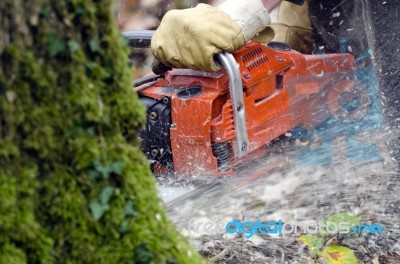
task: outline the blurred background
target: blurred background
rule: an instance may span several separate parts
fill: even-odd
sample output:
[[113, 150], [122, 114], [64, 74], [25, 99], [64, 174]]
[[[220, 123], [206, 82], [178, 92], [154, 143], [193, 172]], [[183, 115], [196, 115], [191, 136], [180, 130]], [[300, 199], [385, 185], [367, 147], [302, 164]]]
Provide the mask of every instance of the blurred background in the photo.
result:
[[[193, 7], [200, 3], [205, 3], [213, 5], [217, 5], [223, 2], [225, 0], [205, 0], [201, 1], [197, 0], [116, 0], [116, 13], [118, 25], [120, 31], [143, 30], [152, 30], [157, 28], [162, 18], [167, 11], [173, 9], [180, 9]], [[133, 49], [130, 57], [132, 64], [132, 70], [133, 78], [136, 79], [142, 77], [146, 74], [151, 71], [151, 64], [154, 58], [149, 49]]]
[[171, 9], [176, 9], [189, 8], [195, 6], [199, 3], [205, 3], [213, 5], [217, 5], [225, 0], [205, 0], [201, 1], [195, 0], [117, 0], [117, 13], [118, 25], [121, 31], [151, 29], [155, 29], [166, 12]]

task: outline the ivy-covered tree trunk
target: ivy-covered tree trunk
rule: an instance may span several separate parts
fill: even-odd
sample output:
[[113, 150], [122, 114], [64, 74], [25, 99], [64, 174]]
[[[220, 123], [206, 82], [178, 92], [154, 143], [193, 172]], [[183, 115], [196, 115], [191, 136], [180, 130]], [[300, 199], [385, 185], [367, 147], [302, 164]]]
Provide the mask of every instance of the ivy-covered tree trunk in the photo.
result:
[[168, 221], [157, 196], [152, 176], [149, 171], [147, 163], [138, 146], [137, 132], [144, 120], [144, 110], [131, 88], [131, 80], [127, 57], [128, 51], [118, 33], [112, 10], [112, 0], [67, 0], [63, 1], [41, 0], [0, 0], [0, 263], [195, 263], [201, 261]]

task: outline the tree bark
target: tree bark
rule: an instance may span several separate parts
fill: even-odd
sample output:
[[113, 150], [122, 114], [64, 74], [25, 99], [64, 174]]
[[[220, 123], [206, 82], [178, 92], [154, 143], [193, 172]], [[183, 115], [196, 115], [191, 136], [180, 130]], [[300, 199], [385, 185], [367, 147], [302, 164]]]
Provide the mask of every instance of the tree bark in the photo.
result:
[[131, 80], [127, 57], [128, 51], [119, 35], [114, 19], [111, 0], [71, 0], [61, 1], [39, 0], [1, 0], [0, 6], [0, 263], [199, 263], [202, 259], [188, 245], [169, 222], [156, 193], [154, 182], [147, 163], [138, 146], [137, 132], [144, 121], [144, 109], [131, 89]]

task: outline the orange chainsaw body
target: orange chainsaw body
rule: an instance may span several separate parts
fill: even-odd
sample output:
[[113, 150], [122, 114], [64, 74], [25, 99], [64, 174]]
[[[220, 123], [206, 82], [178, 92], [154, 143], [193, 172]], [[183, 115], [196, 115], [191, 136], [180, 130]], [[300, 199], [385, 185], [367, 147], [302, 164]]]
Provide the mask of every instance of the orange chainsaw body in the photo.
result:
[[[229, 90], [228, 77], [224, 69], [214, 73], [209, 73], [183, 69], [173, 69], [151, 83], [142, 84], [147, 87], [139, 92], [140, 98], [150, 98], [152, 102], [147, 104], [148, 108], [146, 129], [142, 133], [142, 139], [147, 141], [144, 151], [153, 163], [152, 167], [155, 172], [169, 171], [180, 174], [231, 175], [235, 166], [246, 158], [238, 158], [235, 148], [236, 140], [232, 104]], [[243, 93], [246, 123], [249, 143], [248, 152], [253, 152], [274, 139], [296, 127], [301, 127], [309, 131], [332, 115], [331, 101], [339, 100], [330, 96], [332, 89], [339, 91], [354, 85], [354, 59], [351, 54], [305, 55], [293, 50], [273, 49], [259, 43], [250, 43], [233, 54], [239, 67], [243, 86]], [[156, 122], [163, 114], [156, 111], [164, 111], [165, 123], [162, 131], [154, 131], [151, 122]], [[168, 146], [152, 145], [149, 133], [156, 138], [160, 132], [166, 138], [163, 144]], [[158, 160], [169, 151], [168, 162]], [[152, 108], [153, 103], [166, 105]]]

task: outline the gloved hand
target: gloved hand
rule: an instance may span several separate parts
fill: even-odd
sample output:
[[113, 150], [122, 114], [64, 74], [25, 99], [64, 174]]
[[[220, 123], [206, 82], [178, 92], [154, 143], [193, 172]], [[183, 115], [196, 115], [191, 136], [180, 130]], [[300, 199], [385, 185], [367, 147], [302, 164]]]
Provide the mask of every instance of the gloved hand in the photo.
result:
[[249, 39], [268, 25], [270, 21], [268, 12], [264, 7], [260, 0], [253, 0], [252, 4], [246, 1], [240, 0], [230, 0], [218, 7], [214, 7], [204, 4], [200, 4], [194, 8], [181, 10], [172, 10], [166, 13], [152, 39], [151, 46], [153, 53], [161, 62], [170, 67], [185, 68], [207, 71], [215, 71], [220, 68], [214, 61], [214, 55], [222, 51], [232, 52], [244, 46]]
[[294, 0], [288, 1], [282, 1], [279, 10], [278, 19], [277, 23], [273, 23], [264, 30], [267, 32], [275, 36], [273, 40], [276, 41], [286, 42], [290, 44], [292, 48], [302, 53], [306, 54], [310, 54], [313, 50], [313, 44], [311, 27], [311, 23], [309, 19], [308, 12], [308, 4], [309, 0], [306, 0], [302, 3], [296, 4]]

